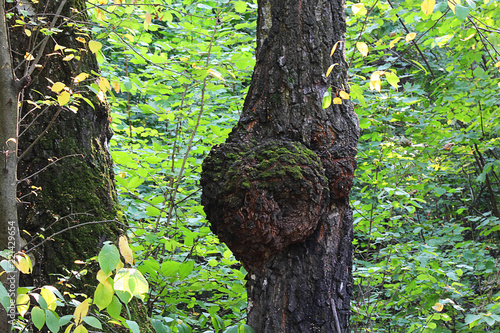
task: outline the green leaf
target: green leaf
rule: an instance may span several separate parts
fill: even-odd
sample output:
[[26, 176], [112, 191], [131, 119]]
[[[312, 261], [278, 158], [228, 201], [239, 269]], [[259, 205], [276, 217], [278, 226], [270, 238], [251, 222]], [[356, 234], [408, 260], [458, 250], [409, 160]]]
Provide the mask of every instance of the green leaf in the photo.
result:
[[59, 320], [59, 319], [55, 313], [51, 310], [46, 310], [45, 312], [45, 316], [46, 324], [49, 329], [52, 333], [56, 333], [58, 332], [60, 327]]
[[31, 312], [31, 316], [33, 323], [38, 330], [41, 330], [45, 323], [45, 311], [40, 308], [41, 307], [36, 306], [32, 308]]
[[109, 315], [114, 319], [119, 319], [122, 307], [122, 305], [120, 301], [117, 296], [113, 296], [113, 298], [111, 302], [107, 307], [106, 309]]
[[101, 250], [98, 256], [98, 261], [102, 270], [107, 274], [108, 274], [116, 268], [120, 260], [120, 255], [118, 250], [116, 246], [110, 243], [106, 243]]
[[236, 12], [240, 13], [244, 13], [246, 11], [247, 3], [244, 1], [237, 1], [234, 6], [235, 6], [235, 8]]
[[132, 333], [140, 333], [140, 328], [136, 321], [126, 320], [126, 323], [127, 325], [130, 329]]
[[7, 312], [9, 311], [11, 304], [11, 299], [8, 293], [8, 292], [2, 283], [0, 283], [0, 302], [4, 308]]
[[99, 283], [95, 291], [94, 296], [94, 304], [98, 306], [99, 310], [101, 310], [107, 307], [111, 302], [113, 298], [114, 292], [113, 288], [109, 282], [107, 281], [103, 281], [106, 283]]
[[324, 109], [328, 108], [331, 105], [332, 101], [331, 91], [331, 87], [329, 87], [326, 92], [325, 92], [323, 96], [322, 107]]
[[455, 7], [455, 14], [458, 19], [462, 21], [464, 21], [467, 17], [469, 14], [470, 8], [457, 4]]
[[85, 323], [91, 326], [100, 330], [102, 330], [102, 325], [100, 321], [96, 318], [91, 316], [86, 316], [81, 319], [85, 322]]

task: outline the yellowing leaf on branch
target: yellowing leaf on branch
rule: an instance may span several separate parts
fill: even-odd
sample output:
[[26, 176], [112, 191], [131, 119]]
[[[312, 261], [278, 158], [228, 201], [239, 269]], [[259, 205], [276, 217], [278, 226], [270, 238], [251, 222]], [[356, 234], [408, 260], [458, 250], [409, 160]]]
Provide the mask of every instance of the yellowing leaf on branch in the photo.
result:
[[131, 265], [134, 263], [133, 252], [129, 246], [128, 241], [126, 236], [122, 235], [120, 235], [119, 240], [119, 249], [126, 262]]
[[24, 316], [28, 310], [30, 305], [30, 299], [29, 295], [25, 294], [19, 294], [17, 297], [17, 303], [16, 301], [17, 307], [17, 309], [20, 315], [24, 317]]
[[395, 38], [392, 42], [391, 40], [390, 44], [389, 46], [391, 50], [399, 40], [403, 39], [403, 37], [399, 37]]
[[28, 255], [27, 255], [23, 252], [19, 252], [14, 255], [14, 258], [13, 263], [16, 268], [24, 274], [30, 274], [32, 271], [32, 264], [30, 259]]
[[105, 93], [109, 90], [111, 90], [111, 87], [109, 82], [106, 78], [102, 77], [100, 77], [99, 80], [98, 85], [101, 91], [103, 91]]
[[75, 57], [74, 54], [70, 54], [64, 57], [63, 58], [62, 60], [64, 61], [68, 61], [73, 59]]
[[388, 71], [389, 72], [385, 72], [385, 75], [387, 80], [391, 86], [392, 86], [396, 89], [400, 88], [399, 87], [398, 82], [399, 84], [400, 80], [396, 73]]
[[66, 105], [69, 101], [71, 96], [67, 91], [63, 91], [58, 97], [58, 102], [60, 106]]
[[326, 77], [328, 77], [335, 66], [339, 64], [337, 63], [333, 64], [328, 68], [328, 69], [326, 73]]
[[54, 51], [63, 50], [67, 47], [62, 46], [58, 44], [57, 43], [54, 47]]
[[366, 57], [368, 53], [369, 49], [367, 44], [363, 42], [358, 42], [357, 41], [356, 46], [358, 50], [363, 56], [364, 57]]
[[75, 39], [81, 43], [85, 44], [86, 42], [85, 38], [81, 37], [78, 37]]
[[118, 93], [120, 92], [120, 85], [118, 81], [112, 81], [111, 84], [114, 90]]
[[46, 302], [47, 304], [47, 308], [50, 310], [55, 310], [57, 306], [57, 302], [56, 304], [57, 299], [53, 292], [46, 286], [42, 288], [40, 294]]
[[459, 5], [461, 4], [461, 0], [448, 0], [448, 5], [455, 15], [455, 5]]
[[414, 33], [409, 33], [407, 34], [405, 39], [407, 43], [408, 42], [409, 42], [415, 39], [416, 35], [416, 33], [412, 32]]
[[90, 51], [95, 54], [96, 53], [102, 48], [102, 44], [99, 42], [92, 40], [88, 42], [88, 44]]
[[24, 30], [24, 31], [27, 36], [30, 37], [31, 35], [31, 30], [27, 29]]
[[421, 8], [425, 15], [429, 16], [430, 15], [431, 15], [434, 9], [435, 5], [435, 0], [424, 0], [421, 5]]
[[152, 18], [151, 13], [147, 12], [145, 15], [144, 25], [144, 29], [147, 30], [149, 29], [149, 26], [152, 20]]
[[441, 312], [443, 310], [444, 306], [444, 305], [438, 302], [436, 302], [434, 306], [431, 307], [438, 312]]
[[366, 15], [367, 11], [363, 4], [361, 3], [356, 3], [358, 4], [353, 4], [351, 8], [354, 15], [359, 16], [361, 16]]
[[330, 57], [333, 56], [334, 52], [335, 52], [337, 47], [339, 43], [344, 42], [342, 41], [337, 41], [332, 48], [331, 52]]
[[212, 69], [208, 69], [207, 72], [213, 76], [219, 79], [220, 80], [225, 82], [225, 80], [220, 73]]
[[125, 37], [130, 41], [128, 42], [133, 42], [134, 40], [134, 36], [130, 34], [125, 34]]
[[343, 99], [350, 99], [350, 97], [348, 93], [344, 91], [340, 91], [339, 94], [339, 96]]
[[35, 59], [33, 55], [31, 53], [27, 52], [26, 53], [24, 57], [27, 61], [31, 61]]
[[96, 16], [97, 20], [99, 20], [104, 21], [106, 18], [104, 14], [100, 8], [97, 8], [96, 12]]
[[65, 84], [61, 82], [57, 82], [55, 83], [54, 83], [51, 89], [53, 92], [58, 93], [64, 89], [65, 85]]
[[86, 73], [83, 72], [79, 74], [74, 78], [74, 83], [78, 83], [84, 81], [89, 75]]
[[376, 71], [374, 72], [373, 72], [370, 78], [370, 90], [377, 90], [379, 93], [381, 89], [381, 81], [380, 76], [386, 73], [384, 72], [386, 71]]
[[333, 98], [333, 104], [337, 104], [338, 105], [342, 104], [342, 99], [338, 97], [334, 97], [336, 98]]
[[89, 298], [87, 298], [77, 306], [74, 312], [74, 319], [75, 325], [77, 325], [81, 323], [83, 317], [87, 316], [89, 309], [90, 302]]
[[494, 67], [497, 68], [499, 68], [500, 66], [500, 61], [496, 63], [495, 63]]

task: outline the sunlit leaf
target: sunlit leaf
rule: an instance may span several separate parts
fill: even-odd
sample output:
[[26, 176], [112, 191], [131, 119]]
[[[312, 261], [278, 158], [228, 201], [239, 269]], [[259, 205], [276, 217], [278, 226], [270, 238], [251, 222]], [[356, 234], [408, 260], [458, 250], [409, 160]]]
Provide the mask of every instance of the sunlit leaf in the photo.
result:
[[75, 56], [74, 54], [70, 54], [64, 57], [63, 58], [62, 60], [64, 61], [68, 61], [72, 60]]
[[13, 263], [16, 268], [24, 274], [30, 274], [32, 271], [32, 265], [31, 260], [28, 255], [27, 255], [23, 252], [19, 252], [14, 255]]
[[391, 41], [389, 47], [390, 48], [394, 47], [397, 42], [402, 39], [404, 38], [400, 36], [401, 37], [398, 37]]
[[243, 13], [245, 12], [247, 7], [247, 3], [244, 1], [237, 1], [234, 5], [235, 11], [239, 13]]
[[431, 15], [434, 9], [435, 5], [435, 0], [424, 0], [421, 5], [421, 8], [425, 15], [429, 16], [430, 15]]
[[354, 15], [359, 16], [361, 16], [366, 15], [367, 11], [363, 4], [361, 3], [356, 3], [358, 4], [353, 4], [351, 8]]
[[328, 77], [335, 66], [339, 64], [337, 63], [330, 65], [329, 68], [328, 68], [326, 73], [326, 77]]
[[102, 43], [101, 43], [97, 41], [91, 40], [88, 44], [89, 48], [92, 53], [97, 53], [102, 47]]
[[60, 106], [66, 105], [69, 101], [71, 96], [67, 91], [63, 91], [58, 97], [57, 99]]
[[336, 98], [333, 98], [333, 104], [337, 104], [338, 105], [342, 104], [342, 99], [338, 97], [334, 97]]
[[133, 252], [130, 247], [128, 243], [127, 237], [124, 235], [120, 235], [119, 240], [119, 248], [120, 252], [128, 264], [133, 265], [134, 261]]
[[400, 88], [399, 87], [398, 82], [399, 84], [400, 80], [396, 73], [390, 71], [386, 71], [385, 74], [387, 81], [396, 89]]
[[144, 22], [144, 29], [147, 30], [149, 29], [149, 25], [150, 25], [152, 20], [152, 16], [150, 12], [146, 12]]
[[337, 41], [332, 48], [330, 55], [331, 58], [335, 52], [337, 48], [339, 43], [344, 42], [342, 41]]
[[28, 310], [30, 305], [30, 296], [27, 294], [19, 294], [17, 297], [17, 309], [19, 313], [23, 318], [24, 316]]
[[115, 92], [119, 93], [120, 91], [120, 83], [117, 81], [113, 81], [112, 80], [111, 85], [115, 91]]
[[109, 82], [106, 78], [102, 77], [100, 77], [99, 80], [98, 85], [101, 91], [105, 93], [109, 90], [111, 90], [111, 87]]
[[83, 317], [85, 317], [88, 313], [90, 304], [90, 300], [91, 299], [87, 298], [77, 306], [74, 312], [75, 320], [74, 318], [75, 325], [79, 325], [81, 322]]
[[408, 33], [405, 38], [406, 42], [410, 42], [410, 41], [414, 40], [417, 34], [413, 32], [412, 33]]
[[366, 57], [368, 54], [369, 49], [367, 44], [363, 42], [358, 42], [357, 41], [356, 46], [358, 50], [363, 56], [364, 57]]
[[74, 83], [78, 83], [84, 81], [89, 75], [86, 73], [83, 72], [79, 74], [73, 79]]
[[56, 93], [58, 93], [64, 89], [65, 88], [65, 84], [61, 82], [56, 82], [56, 84], [55, 82], [51, 88], [52, 91]]
[[47, 304], [47, 308], [50, 310], [55, 310], [57, 306], [57, 302], [56, 304], [57, 299], [53, 292], [48, 288], [47, 287], [43, 287], [41, 290], [40, 295], [43, 297]]
[[85, 38], [81, 37], [77, 37], [75, 38], [78, 42], [83, 43], [85, 44], [86, 42]]
[[26, 53], [24, 57], [27, 61], [31, 61], [35, 59], [35, 58], [31, 53], [27, 52]]
[[343, 99], [350, 99], [350, 97], [348, 93], [344, 91], [340, 91], [339, 94], [339, 96]]

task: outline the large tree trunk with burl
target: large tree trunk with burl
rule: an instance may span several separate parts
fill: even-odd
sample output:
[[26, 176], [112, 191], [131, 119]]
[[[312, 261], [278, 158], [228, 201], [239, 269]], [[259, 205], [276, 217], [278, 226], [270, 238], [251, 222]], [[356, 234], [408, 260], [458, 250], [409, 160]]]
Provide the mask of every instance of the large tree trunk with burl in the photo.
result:
[[[330, 55], [333, 46], [345, 37], [344, 2], [339, 0], [258, 0], [257, 61], [251, 84], [239, 122], [223, 145], [214, 147], [204, 163], [201, 183], [203, 188], [202, 201], [213, 231], [225, 242], [248, 271], [248, 322], [258, 333], [295, 332], [348, 332], [352, 278], [352, 213], [349, 207], [348, 198], [356, 165], [355, 158], [359, 131], [358, 120], [349, 99], [322, 109], [323, 94], [331, 87], [333, 92], [348, 91], [343, 43], [338, 43], [334, 55]], [[328, 78], [325, 72], [332, 64], [336, 64]]]

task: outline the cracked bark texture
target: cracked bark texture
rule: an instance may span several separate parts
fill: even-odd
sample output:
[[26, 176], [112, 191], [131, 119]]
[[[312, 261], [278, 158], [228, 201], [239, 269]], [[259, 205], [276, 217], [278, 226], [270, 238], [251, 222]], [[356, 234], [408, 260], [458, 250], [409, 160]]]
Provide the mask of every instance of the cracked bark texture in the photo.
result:
[[[295, 332], [349, 332], [350, 301], [352, 292], [352, 213], [347, 202], [356, 164], [355, 159], [359, 130], [358, 120], [350, 100], [322, 109], [322, 97], [330, 86], [333, 92], [349, 91], [343, 43], [339, 43], [332, 58], [330, 52], [336, 41], [344, 41], [345, 28], [344, 2], [340, 0], [258, 0], [258, 11], [256, 63], [251, 84], [240, 119], [224, 144], [214, 147], [204, 163], [201, 183], [203, 188], [202, 203], [213, 231], [226, 243], [248, 271], [247, 283], [248, 299], [248, 322], [258, 333]], [[328, 78], [324, 75], [331, 64], [337, 64]]]

